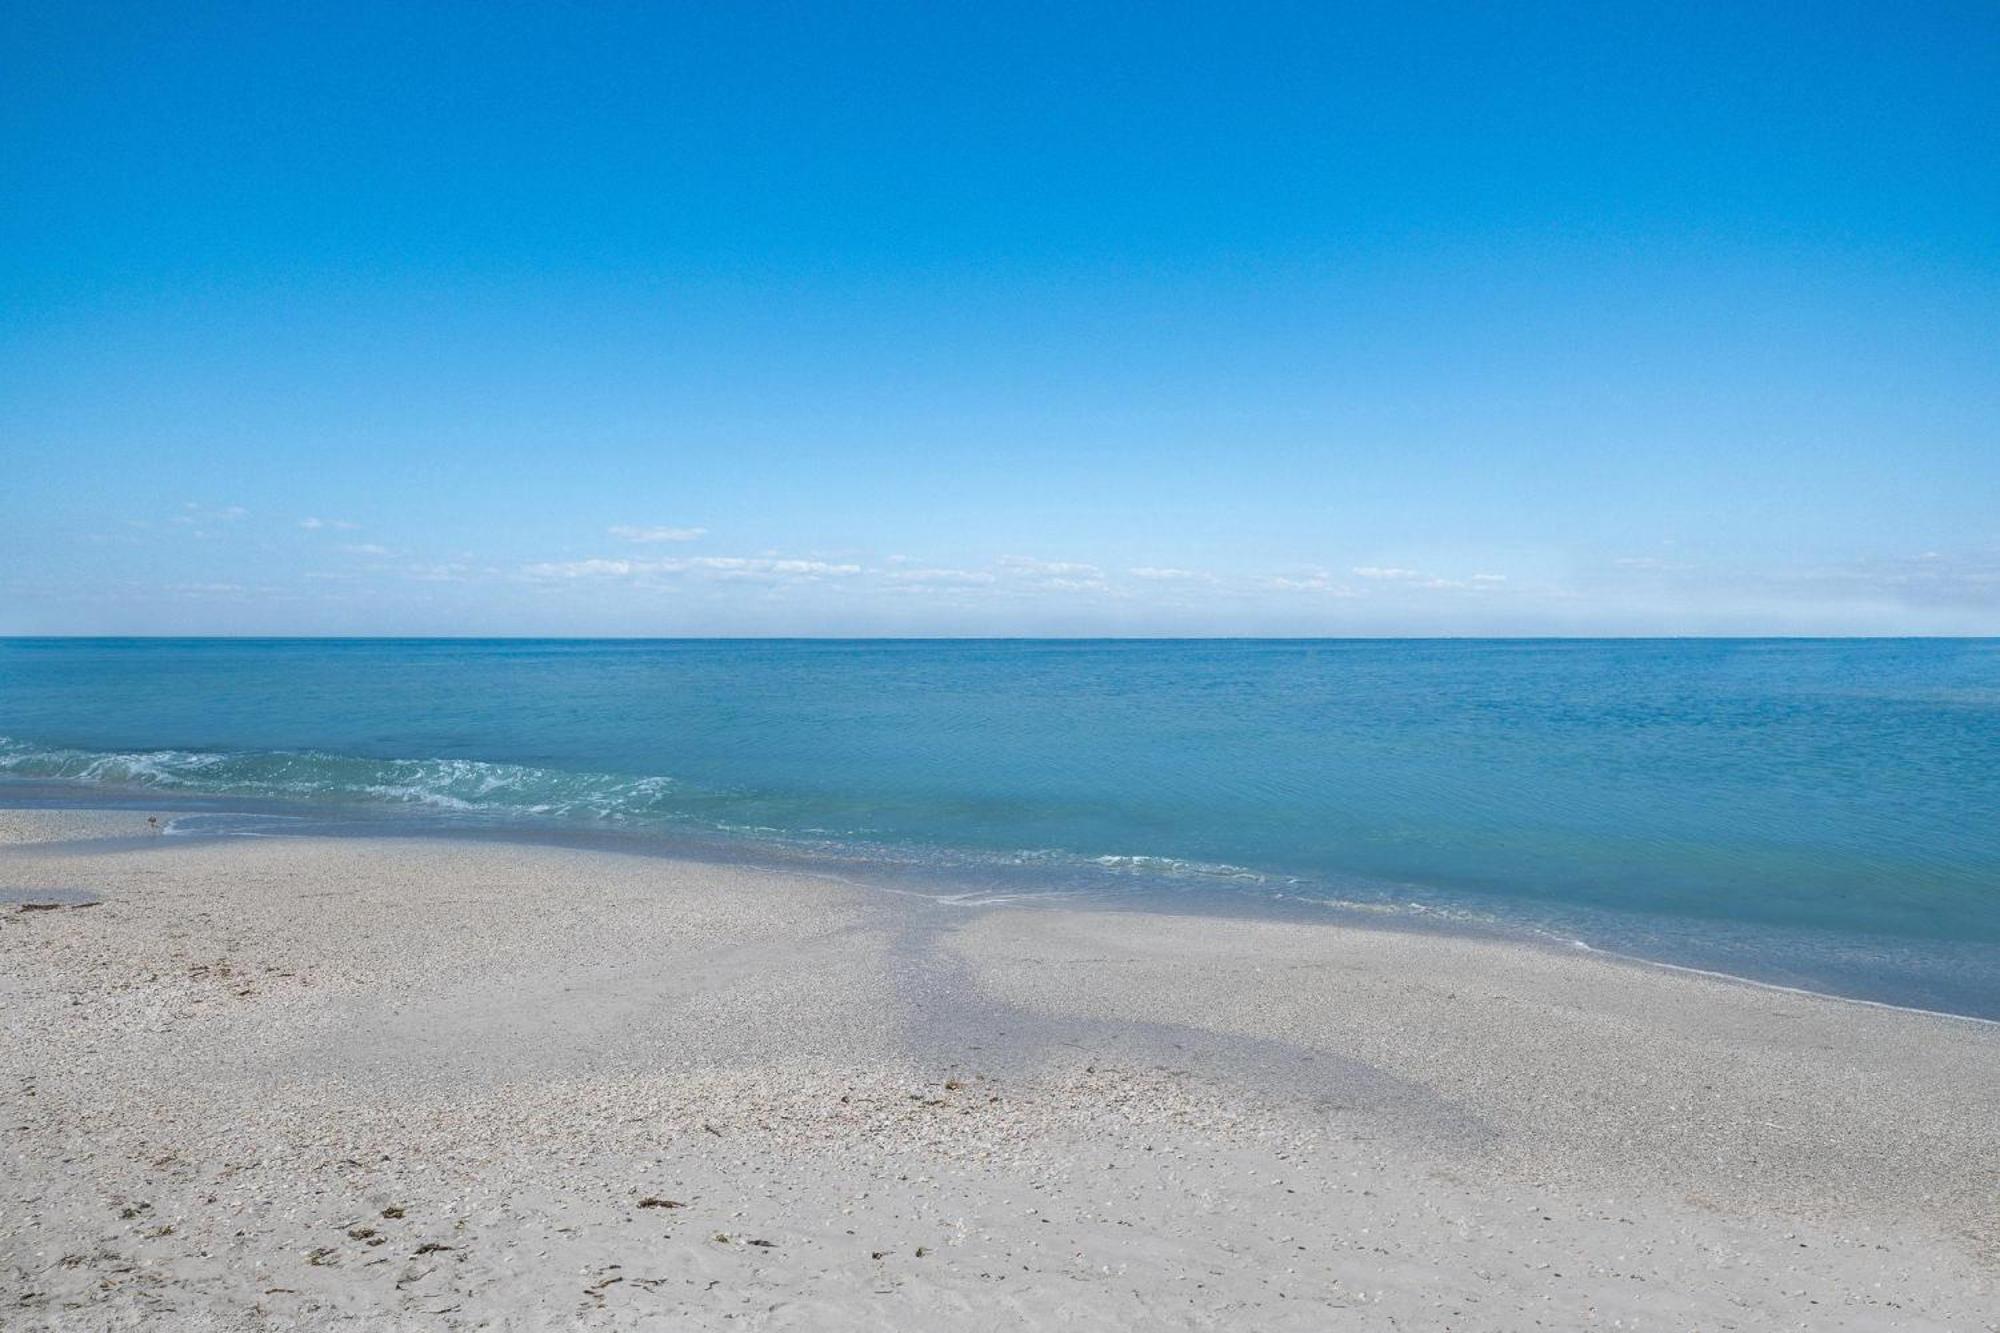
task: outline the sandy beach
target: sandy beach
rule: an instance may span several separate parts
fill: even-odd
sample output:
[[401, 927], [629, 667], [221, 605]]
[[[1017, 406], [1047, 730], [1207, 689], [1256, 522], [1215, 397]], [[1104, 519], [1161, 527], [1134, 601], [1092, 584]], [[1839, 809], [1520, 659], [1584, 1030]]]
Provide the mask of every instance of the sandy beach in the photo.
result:
[[2000, 1319], [2000, 1026], [1778, 991], [1592, 956], [1474, 938], [1128, 911], [950, 905], [787, 873], [592, 850], [468, 839], [149, 838], [143, 811], [0, 811], [0, 1100], [0, 1326], [7, 1329], [1324, 1328], [1993, 1329]]

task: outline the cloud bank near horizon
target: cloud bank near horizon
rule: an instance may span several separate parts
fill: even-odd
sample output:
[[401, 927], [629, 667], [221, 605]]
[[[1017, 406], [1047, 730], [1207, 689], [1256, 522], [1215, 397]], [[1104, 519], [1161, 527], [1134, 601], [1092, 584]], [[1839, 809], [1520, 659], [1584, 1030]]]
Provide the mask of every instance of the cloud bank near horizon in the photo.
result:
[[[192, 503], [83, 535], [115, 575], [68, 587], [0, 576], [11, 614], [3, 632], [422, 633], [1085, 634], [1780, 633], [1987, 632], [2000, 623], [2000, 548], [1973, 552], [1920, 551], [1901, 556], [1745, 570], [1676, 544], [1665, 554], [1607, 554], [1592, 561], [1541, 561], [1523, 572], [1494, 570], [1486, 558], [1463, 557], [1455, 567], [1404, 558], [1207, 568], [1180, 563], [1121, 563], [1015, 550], [951, 564], [910, 555], [831, 551], [624, 555], [602, 551], [540, 559], [509, 558], [502, 550], [428, 550], [421, 533], [393, 540], [325, 542], [324, 533], [359, 531], [361, 522], [318, 518], [262, 523], [248, 505]], [[646, 547], [711, 539], [710, 528], [606, 526], [606, 535]]]

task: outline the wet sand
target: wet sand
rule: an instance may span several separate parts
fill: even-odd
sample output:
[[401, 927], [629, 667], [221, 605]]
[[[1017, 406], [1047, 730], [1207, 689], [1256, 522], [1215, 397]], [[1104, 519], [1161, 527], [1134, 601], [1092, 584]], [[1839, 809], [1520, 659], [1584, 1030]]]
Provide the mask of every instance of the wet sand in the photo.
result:
[[1808, 997], [1551, 949], [1345, 926], [933, 903], [788, 874], [596, 851], [458, 840], [146, 838], [143, 811], [0, 811], [0, 1131], [0, 1327], [13, 1328], [1456, 1328], [1994, 1328], [2000, 1303], [2000, 1026]]

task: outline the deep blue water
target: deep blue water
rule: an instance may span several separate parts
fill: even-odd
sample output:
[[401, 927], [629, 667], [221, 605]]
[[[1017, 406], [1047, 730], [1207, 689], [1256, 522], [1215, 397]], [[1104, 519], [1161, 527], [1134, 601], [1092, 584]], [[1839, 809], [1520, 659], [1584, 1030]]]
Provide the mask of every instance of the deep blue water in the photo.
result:
[[986, 891], [1200, 895], [1204, 902], [1323, 901], [1429, 919], [1479, 922], [1849, 994], [2000, 1017], [2000, 641], [492, 641], [0, 640], [0, 775], [149, 788], [178, 797], [276, 798], [365, 815], [394, 807], [448, 821], [604, 828], [796, 855]]

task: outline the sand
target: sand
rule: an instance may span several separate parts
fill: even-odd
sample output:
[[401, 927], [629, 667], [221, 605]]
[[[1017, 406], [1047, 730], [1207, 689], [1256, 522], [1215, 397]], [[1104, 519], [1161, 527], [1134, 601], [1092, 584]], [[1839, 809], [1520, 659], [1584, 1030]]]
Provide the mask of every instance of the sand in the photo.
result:
[[0, 811], [0, 1329], [1270, 1328], [1990, 1329], [2000, 1325], [2000, 1026], [1846, 1003], [1520, 944], [1336, 925], [939, 903], [782, 872], [571, 848], [461, 839], [149, 837], [141, 811]]

